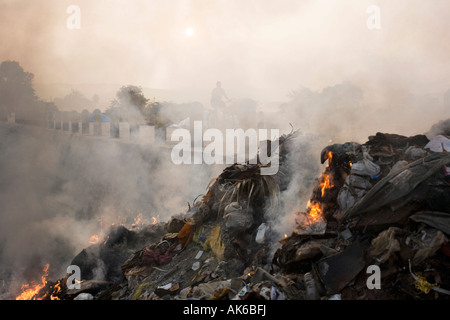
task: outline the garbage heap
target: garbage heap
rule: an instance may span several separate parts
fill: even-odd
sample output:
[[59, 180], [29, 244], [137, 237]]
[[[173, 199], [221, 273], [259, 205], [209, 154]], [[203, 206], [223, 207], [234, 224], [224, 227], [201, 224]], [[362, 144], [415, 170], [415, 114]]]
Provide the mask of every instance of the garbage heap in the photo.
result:
[[[156, 235], [161, 237], [130, 253], [130, 247], [124, 252], [129, 256], [120, 266], [121, 279], [107, 284], [84, 278], [79, 289], [63, 290], [59, 297], [66, 299], [164, 299], [249, 300], [382, 299], [450, 299], [450, 293], [450, 182], [450, 139], [437, 133], [430, 139], [425, 134], [408, 137], [394, 134], [378, 133], [363, 144], [352, 142], [329, 145], [320, 154], [320, 162], [327, 165], [313, 187], [306, 209], [290, 213], [295, 221], [292, 234], [279, 237], [273, 230], [276, 216], [284, 210], [279, 196], [293, 178], [286, 161], [297, 133], [282, 136], [279, 142], [280, 170], [275, 176], [260, 175], [261, 164], [235, 164], [227, 168], [209, 183], [206, 194], [190, 206], [185, 214], [172, 217], [168, 222], [159, 225]], [[78, 263], [83, 264], [83, 257], [78, 257]]]
[[[240, 298], [248, 280], [264, 276], [275, 279], [269, 272], [271, 263], [270, 254], [272, 244], [271, 219], [281, 211], [280, 191], [286, 189], [290, 181], [289, 168], [285, 164], [294, 139], [299, 132], [281, 136], [278, 141], [279, 169], [277, 175], [262, 175], [260, 170], [263, 166], [258, 158], [255, 164], [250, 161], [229, 166], [217, 177], [211, 180], [200, 200], [195, 199], [185, 214], [173, 216], [168, 222], [158, 224], [147, 244], [130, 255], [130, 248], [135, 247], [143, 237], [123, 228], [114, 230], [114, 237], [107, 236], [108, 242], [104, 244], [100, 243], [95, 251], [89, 248], [85, 249], [73, 260], [72, 264], [81, 266], [83, 279], [79, 289], [62, 290], [60, 296], [64, 299], [225, 299]], [[99, 268], [99, 259], [108, 276], [106, 281], [97, 281], [90, 270]], [[117, 281], [117, 268], [110, 268], [109, 264], [128, 254], [129, 258], [120, 265], [122, 277], [121, 281]], [[109, 257], [110, 250], [116, 250], [116, 257]], [[267, 141], [267, 150], [271, 150], [271, 141]], [[151, 241], [157, 235], [162, 235], [157, 241]], [[282, 291], [276, 290], [275, 293], [282, 295]], [[160, 234], [162, 225], [165, 232]], [[146, 230], [148, 236], [152, 228]], [[95, 252], [104, 253], [96, 256]]]
[[304, 292], [304, 299], [448, 299], [450, 294], [450, 245], [447, 238], [450, 233], [450, 153], [450, 141], [446, 136], [438, 135], [429, 140], [424, 134], [408, 137], [394, 134], [377, 133], [364, 144], [351, 142], [326, 146], [321, 153], [321, 163], [329, 162], [312, 193], [305, 212], [296, 212], [296, 229], [291, 236], [281, 241], [283, 245], [274, 255], [273, 264], [280, 268], [282, 274]]

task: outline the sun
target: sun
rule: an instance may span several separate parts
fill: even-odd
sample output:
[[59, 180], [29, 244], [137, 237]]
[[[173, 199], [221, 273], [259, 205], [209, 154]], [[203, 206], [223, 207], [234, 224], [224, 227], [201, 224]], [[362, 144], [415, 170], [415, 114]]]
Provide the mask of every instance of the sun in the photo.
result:
[[192, 37], [194, 34], [195, 33], [193, 28], [192, 27], [188, 27], [185, 31], [185, 33], [188, 37]]

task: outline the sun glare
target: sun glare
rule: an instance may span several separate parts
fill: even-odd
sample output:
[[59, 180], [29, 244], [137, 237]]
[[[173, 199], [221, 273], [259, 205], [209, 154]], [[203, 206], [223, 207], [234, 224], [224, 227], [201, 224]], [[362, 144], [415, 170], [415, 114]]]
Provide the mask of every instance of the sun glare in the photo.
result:
[[186, 29], [185, 32], [188, 37], [192, 37], [194, 34], [194, 29], [190, 27]]

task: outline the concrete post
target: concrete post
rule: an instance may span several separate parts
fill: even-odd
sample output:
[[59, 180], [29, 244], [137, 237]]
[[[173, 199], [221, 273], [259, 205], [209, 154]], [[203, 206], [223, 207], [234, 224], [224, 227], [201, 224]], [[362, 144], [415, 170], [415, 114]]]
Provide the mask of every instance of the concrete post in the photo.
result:
[[129, 140], [130, 138], [130, 126], [128, 122], [119, 122], [119, 138], [122, 139]]
[[55, 129], [60, 130], [62, 131], [63, 127], [63, 124], [62, 117], [59, 115], [56, 120], [55, 123]]
[[48, 129], [54, 129], [54, 114], [52, 113], [53, 114], [48, 114], [47, 118], [48, 124], [48, 126], [47, 124]]
[[11, 113], [9, 114], [8, 114], [7, 118], [7, 122], [10, 123], [15, 123], [15, 113]]
[[63, 131], [63, 115], [61, 111], [59, 114], [58, 124], [59, 128], [59, 130]]
[[93, 137], [94, 133], [94, 122], [89, 122], [89, 135], [92, 135]]
[[111, 132], [111, 126], [110, 122], [102, 122], [101, 125], [101, 136], [104, 137], [108, 137], [109, 139]]

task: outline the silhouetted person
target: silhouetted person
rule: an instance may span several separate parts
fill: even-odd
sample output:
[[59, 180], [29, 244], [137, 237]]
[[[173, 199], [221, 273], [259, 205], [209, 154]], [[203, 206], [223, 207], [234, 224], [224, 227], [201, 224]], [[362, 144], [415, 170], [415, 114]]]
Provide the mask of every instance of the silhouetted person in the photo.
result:
[[210, 102], [213, 109], [215, 123], [217, 123], [217, 120], [222, 113], [222, 115], [224, 114], [226, 105], [224, 99], [225, 99], [229, 102], [231, 101], [226, 94], [224, 90], [221, 85], [221, 81], [217, 81], [216, 86], [212, 91], [211, 96], [211, 100]]
[[225, 106], [225, 102], [223, 99], [224, 97], [227, 101], [231, 101], [227, 96], [224, 90], [221, 85], [221, 84], [220, 80], [216, 83], [216, 87], [212, 90], [211, 99], [211, 105], [214, 109], [218, 108], [222, 108], [222, 110]]

